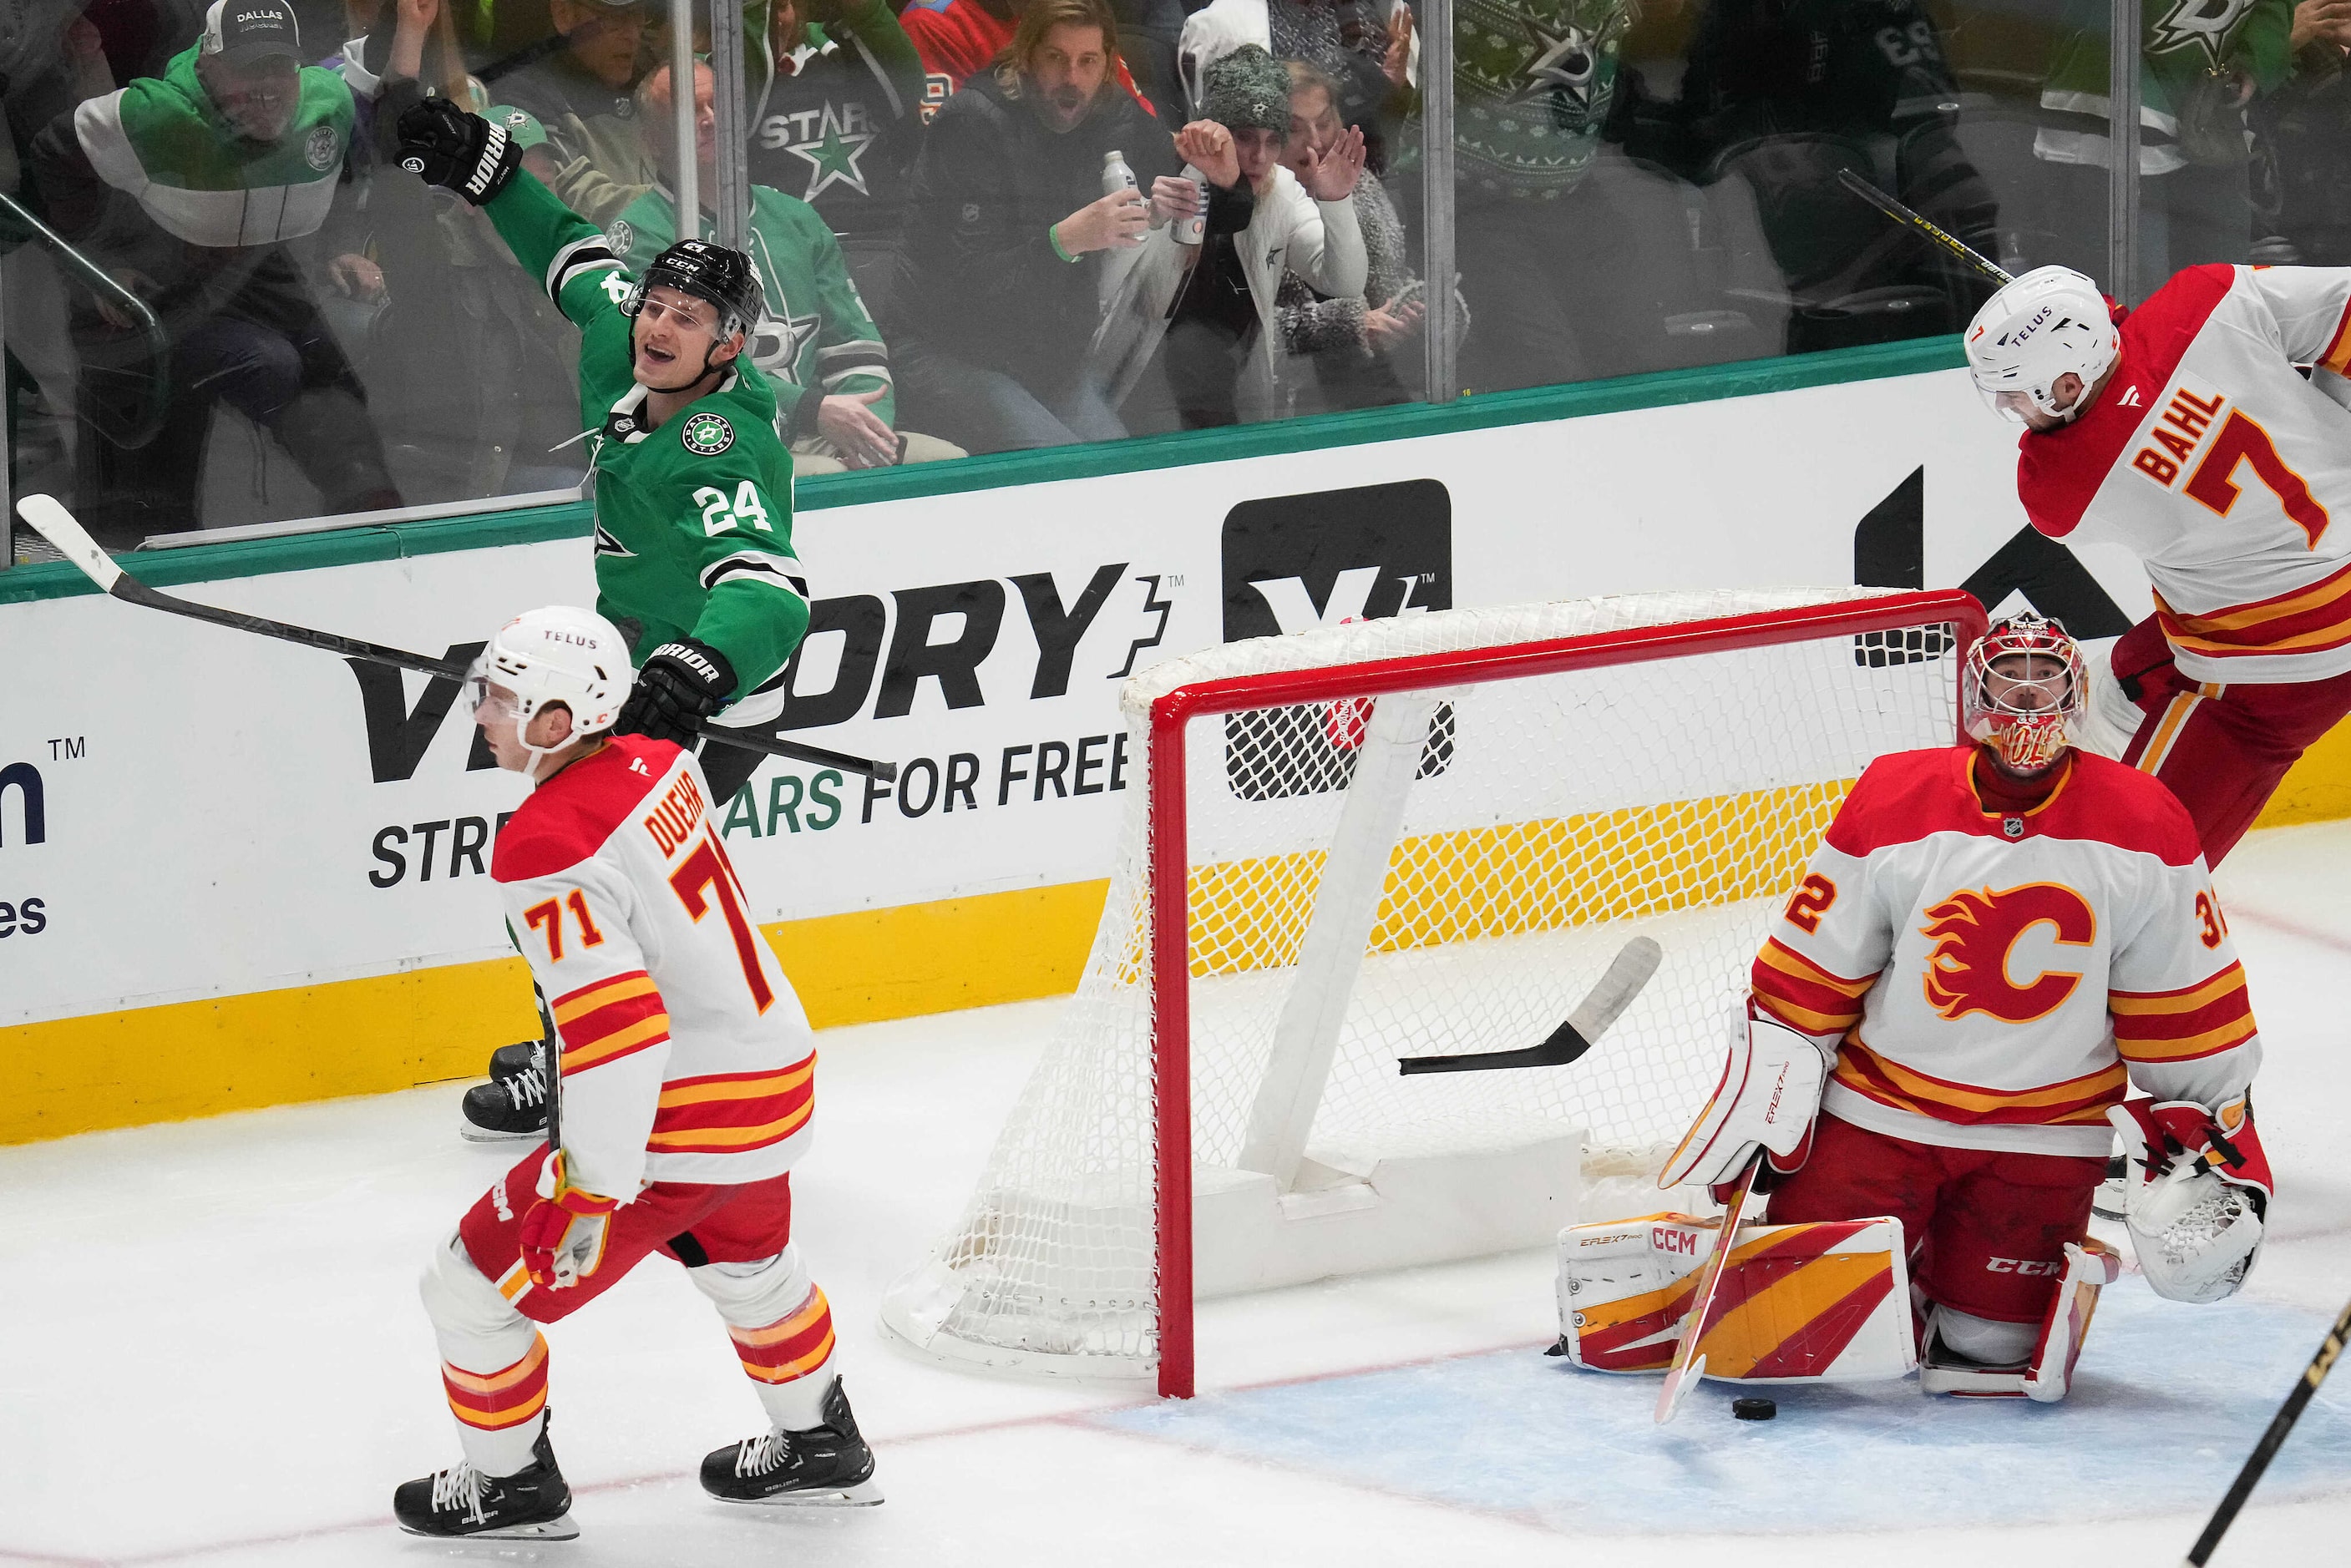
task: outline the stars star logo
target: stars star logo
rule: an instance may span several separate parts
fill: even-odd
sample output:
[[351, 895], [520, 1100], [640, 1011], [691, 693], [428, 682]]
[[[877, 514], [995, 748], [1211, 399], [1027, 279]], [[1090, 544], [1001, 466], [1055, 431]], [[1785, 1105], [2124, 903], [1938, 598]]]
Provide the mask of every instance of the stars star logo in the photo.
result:
[[2212, 66], [2218, 68], [2229, 33], [2252, 8], [2254, 0], [2179, 0], [2157, 25], [2156, 36], [2147, 52], [2163, 53], [2191, 44], [2201, 47]]
[[871, 195], [859, 161], [877, 138], [872, 131], [848, 131], [835, 106], [828, 103], [823, 111], [819, 137], [792, 146], [788, 150], [811, 165], [811, 176], [801, 200], [813, 202], [820, 193], [834, 184], [842, 184], [860, 195]]
[[1538, 55], [1527, 67], [1527, 75], [1538, 85], [1565, 88], [1580, 101], [1587, 99], [1597, 66], [1597, 39], [1583, 29], [1570, 26], [1562, 35], [1553, 33], [1531, 22], [1527, 29]]

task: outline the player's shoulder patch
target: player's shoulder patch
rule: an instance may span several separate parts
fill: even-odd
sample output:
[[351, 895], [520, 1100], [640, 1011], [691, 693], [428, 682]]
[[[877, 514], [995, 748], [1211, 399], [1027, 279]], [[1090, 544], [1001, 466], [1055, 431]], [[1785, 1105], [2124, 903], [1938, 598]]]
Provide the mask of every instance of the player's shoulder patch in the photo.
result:
[[529, 795], [497, 835], [490, 868], [495, 882], [510, 883], [556, 875], [594, 856], [677, 762], [681, 753], [676, 745], [638, 735], [611, 736], [602, 751], [562, 771]]
[[625, 260], [633, 251], [635, 236], [633, 227], [625, 217], [614, 219], [605, 232], [606, 243], [615, 255]]
[[734, 427], [725, 416], [715, 411], [704, 410], [692, 413], [681, 425], [680, 442], [688, 452], [699, 456], [710, 457], [724, 453], [734, 444], [736, 437]]

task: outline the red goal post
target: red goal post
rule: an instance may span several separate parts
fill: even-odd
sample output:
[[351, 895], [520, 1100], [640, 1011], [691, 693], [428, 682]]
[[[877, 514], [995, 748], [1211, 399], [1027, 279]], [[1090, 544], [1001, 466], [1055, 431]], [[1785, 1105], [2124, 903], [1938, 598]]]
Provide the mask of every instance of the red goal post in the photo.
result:
[[[1439, 1051], [1530, 1044], [1529, 1020], [1564, 1015], [1557, 988], [1593, 978], [1550, 953], [1510, 961], [1552, 989], [1512, 1007], [1477, 1044], [1425, 1044], [1497, 990], [1468, 957], [1466, 978], [1429, 980], [1428, 957], [1645, 918], [1684, 919], [1708, 902], [1773, 907], [1851, 777], [1879, 752], [1955, 739], [1959, 659], [1986, 627], [1984, 609], [1966, 593], [1838, 589], [1656, 596], [1429, 615], [1224, 645], [1134, 677], [1123, 698], [1147, 774], [1081, 993], [1008, 1126], [963, 1224], [884, 1300], [883, 1325], [921, 1348], [964, 1364], [1087, 1376], [1152, 1376], [1164, 1397], [1194, 1393], [1196, 1264], [1196, 1095], [1213, 1121], [1217, 1214], [1301, 1203], [1327, 1231], [1332, 1209], [1407, 1192], [1435, 1167], [1417, 1145], [1388, 1167], [1305, 1147], [1332, 1126], [1458, 1124], [1484, 1182], [1437, 1180], [1436, 1229], [1476, 1228], [1488, 1195], [1513, 1215], [1484, 1239], [1483, 1251], [1538, 1244], [1575, 1212], [1576, 1190], [1520, 1203], [1593, 1123], [1592, 1106], [1547, 1102], [1552, 1123], [1582, 1124], [1543, 1144], [1517, 1086], [1591, 1071], [1566, 1067], [1382, 1082], [1406, 1042]], [[1683, 720], [1702, 738], [1685, 749], [1809, 754], [1778, 714], [1725, 743], [1713, 732], [1740, 728], [1746, 679], [1806, 683], [1798, 699], [1882, 711], [1822, 715], [1853, 732], [1820, 745], [1823, 767], [1681, 777], [1663, 748], [1566, 804], [1536, 795], [1570, 730], [1669, 732]], [[1680, 1011], [1648, 1024], [1683, 1043], [1676, 1076], [1620, 1061], [1604, 1094], [1643, 1100], [1641, 1126], [1592, 1137], [1651, 1156], [1721, 1060], [1708, 1031], [1754, 949], [1745, 931], [1708, 935], [1702, 976], [1680, 979]], [[1708, 857], [1761, 835], [1750, 805], [1694, 826], [1687, 797], [1731, 790], [1802, 800], [1765, 825], [1792, 846], [1697, 892], [1503, 917], [1447, 908], [1446, 899], [1549, 897], [1646, 854], [1641, 876], [1714, 876]], [[1292, 1265], [1259, 1255], [1292, 1250], [1278, 1228], [1214, 1260], [1212, 1294], [1476, 1252], [1478, 1242], [1429, 1236], [1425, 1214], [1420, 1240], [1374, 1241]], [[1631, 813], [1647, 824], [1638, 845], [1597, 836], [1563, 860], [1560, 836], [1467, 875], [1414, 846], [1512, 834], [1529, 819], [1615, 822]], [[1198, 1058], [1196, 986], [1222, 986], [1216, 1031], [1248, 1011], [1247, 1041]], [[1474, 796], [1471, 815], [1408, 825], [1401, 801], [1422, 790]], [[1249, 812], [1301, 820], [1317, 810], [1307, 839], [1258, 842], [1228, 826]], [[1383, 1112], [1378, 1096], [1481, 1093], [1491, 1104], [1430, 1116], [1408, 1100]], [[1352, 924], [1314, 950], [1348, 867], [1356, 867]], [[1269, 1092], [1290, 1037], [1307, 1038], [1301, 1091]], [[1377, 965], [1419, 962], [1402, 983], [1443, 993], [1380, 1000]], [[1369, 831], [1347, 826], [1383, 787], [1397, 798]], [[1587, 707], [1508, 708], [1569, 687]], [[1589, 672], [1645, 664], [1657, 670], [1593, 688]], [[1198, 777], [1193, 751], [1225, 763], [1221, 789]], [[1589, 704], [1620, 688], [1639, 695], [1613, 715]], [[1524, 735], [1531, 756], [1491, 759]], [[1510, 716], [1477, 730], [1480, 702]], [[1360, 1057], [1332, 1077], [1334, 1050]], [[1194, 729], [1224, 715], [1223, 736]]]

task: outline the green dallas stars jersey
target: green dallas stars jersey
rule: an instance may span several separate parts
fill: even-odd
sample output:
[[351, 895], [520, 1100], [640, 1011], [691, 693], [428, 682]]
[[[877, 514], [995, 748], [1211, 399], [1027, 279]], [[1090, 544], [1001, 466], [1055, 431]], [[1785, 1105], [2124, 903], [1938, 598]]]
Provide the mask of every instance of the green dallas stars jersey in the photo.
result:
[[632, 321], [619, 308], [632, 286], [598, 229], [566, 208], [528, 171], [519, 171], [486, 209], [521, 265], [539, 275], [556, 304], [582, 332], [580, 380], [583, 418], [603, 417], [591, 442], [599, 611], [611, 619], [638, 622], [637, 659], [666, 640], [690, 637], [719, 649], [737, 675], [737, 701], [778, 680], [810, 622], [808, 587], [791, 544], [792, 461], [775, 431], [776, 401], [764, 376], [729, 374], [717, 389], [650, 431], [643, 425], [646, 390], [632, 380]]

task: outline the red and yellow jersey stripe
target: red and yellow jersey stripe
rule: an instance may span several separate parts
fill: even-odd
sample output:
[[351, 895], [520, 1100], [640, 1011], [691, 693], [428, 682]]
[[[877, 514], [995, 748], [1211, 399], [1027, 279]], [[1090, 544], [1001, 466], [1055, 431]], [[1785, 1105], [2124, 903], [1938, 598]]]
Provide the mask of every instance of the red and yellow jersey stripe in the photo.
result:
[[486, 1374], [470, 1373], [444, 1362], [442, 1368], [445, 1393], [453, 1413], [461, 1423], [483, 1430], [500, 1430], [520, 1424], [538, 1415], [546, 1403], [548, 1382], [548, 1345], [543, 1336], [534, 1334], [532, 1348], [522, 1359], [501, 1370]]
[[1866, 1047], [1856, 1035], [1842, 1044], [1833, 1080], [1878, 1104], [1941, 1122], [1962, 1125], [2103, 1126], [2106, 1108], [2124, 1100], [2129, 1083], [2122, 1062], [2061, 1083], [2018, 1090], [1981, 1087], [1938, 1078], [1890, 1060]]
[[645, 971], [638, 969], [601, 981], [557, 998], [550, 1006], [562, 1042], [561, 1070], [566, 1074], [584, 1071], [669, 1040], [669, 1017], [656, 984]]
[[2259, 601], [2192, 616], [2175, 610], [2157, 593], [2155, 600], [2158, 620], [2166, 638], [2176, 649], [2213, 659], [2324, 652], [2351, 644], [2351, 566], [2346, 566], [2316, 582]]
[[1751, 984], [1756, 1000], [1771, 1015], [1792, 1027], [1810, 1035], [1841, 1034], [1862, 1018], [1864, 997], [1878, 977], [1875, 974], [1856, 980], [1838, 976], [1773, 938], [1768, 938], [1751, 968]]
[[2258, 1033], [2241, 964], [2233, 962], [2213, 976], [2194, 985], [2156, 992], [2110, 991], [2108, 1000], [2117, 1050], [2126, 1062], [2175, 1062], [2212, 1055], [2239, 1046]]
[[772, 1072], [717, 1075], [673, 1080], [663, 1086], [647, 1147], [652, 1153], [739, 1153], [768, 1147], [799, 1132], [812, 1116], [814, 1055], [792, 1067]]

